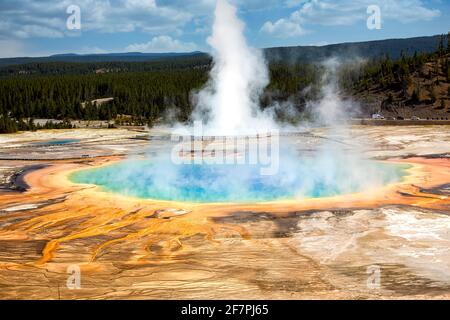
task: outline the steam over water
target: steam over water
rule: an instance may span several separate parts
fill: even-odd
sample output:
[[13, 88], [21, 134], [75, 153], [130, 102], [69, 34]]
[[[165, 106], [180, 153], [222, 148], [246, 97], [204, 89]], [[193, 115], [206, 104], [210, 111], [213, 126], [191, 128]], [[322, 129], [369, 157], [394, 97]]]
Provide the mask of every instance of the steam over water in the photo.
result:
[[98, 185], [105, 191], [146, 199], [195, 202], [200, 203], [223, 202], [261, 202], [309, 198], [326, 197], [362, 191], [370, 187], [383, 185], [400, 181], [405, 174], [407, 166], [386, 164], [369, 161], [358, 162], [366, 169], [365, 179], [359, 179], [351, 166], [341, 165], [333, 167], [333, 163], [328, 164], [328, 170], [324, 170], [322, 163], [318, 163], [314, 158], [303, 158], [281, 157], [281, 168], [277, 175], [269, 176], [260, 176], [258, 165], [173, 165], [168, 159], [142, 160], [130, 160], [114, 165], [97, 169], [84, 170], [76, 173], [71, 177], [74, 182], [78, 183]]
[[[76, 183], [95, 184], [107, 191], [148, 199], [199, 202], [260, 202], [317, 197], [326, 197], [363, 191], [398, 181], [405, 175], [405, 167], [366, 160], [361, 145], [371, 144], [359, 141], [357, 145], [344, 124], [348, 110], [354, 107], [351, 101], [341, 100], [336, 79], [339, 63], [336, 59], [323, 63], [327, 71], [323, 76], [322, 87], [322, 100], [308, 103], [307, 107], [316, 118], [317, 124], [325, 125], [328, 129], [322, 130], [324, 137], [319, 137], [320, 142], [311, 142], [300, 136], [285, 142], [282, 146], [278, 145], [278, 135], [270, 135], [270, 150], [271, 164], [278, 164], [274, 174], [267, 176], [261, 175], [260, 166], [253, 164], [237, 164], [175, 163], [169, 154], [162, 152], [145, 160], [130, 160], [108, 167], [76, 173], [71, 177]], [[194, 127], [180, 137], [190, 137], [189, 132], [193, 130], [195, 135], [220, 136], [237, 136], [258, 134], [253, 140], [253, 146], [264, 141], [258, 133], [280, 130], [269, 113], [260, 112], [259, 99], [269, 80], [268, 69], [261, 52], [249, 47], [244, 36], [244, 24], [237, 18], [237, 9], [225, 0], [218, 0], [212, 34], [208, 41], [213, 49], [214, 64], [208, 85], [197, 94], [197, 103], [193, 117], [203, 123], [204, 131], [196, 135]], [[190, 159], [192, 150], [203, 154], [204, 149], [203, 139], [196, 139], [201, 148], [191, 150], [192, 141], [187, 141], [188, 149], [185, 158]], [[238, 155], [237, 145], [226, 152]], [[214, 150], [215, 155], [220, 154], [222, 150]], [[220, 143], [211, 143], [214, 147]]]

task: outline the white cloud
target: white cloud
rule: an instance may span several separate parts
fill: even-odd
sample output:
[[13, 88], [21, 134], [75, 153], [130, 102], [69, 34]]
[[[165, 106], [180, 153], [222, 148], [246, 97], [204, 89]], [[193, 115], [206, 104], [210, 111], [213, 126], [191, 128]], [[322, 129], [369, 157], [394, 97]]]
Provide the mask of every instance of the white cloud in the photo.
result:
[[288, 8], [296, 7], [303, 3], [307, 2], [307, 0], [286, 0], [285, 3]]
[[316, 46], [320, 47], [330, 45], [330, 43], [326, 41], [318, 41], [320, 42], [315, 42], [307, 44], [309, 46]]
[[0, 58], [21, 57], [26, 56], [26, 52], [25, 47], [22, 42], [14, 40], [0, 40]]
[[66, 11], [70, 5], [75, 4], [81, 7], [81, 23], [82, 31], [93, 31], [107, 33], [142, 31], [155, 34], [176, 31], [193, 19], [194, 14], [185, 9], [190, 6], [182, 5], [177, 6], [165, 5], [161, 5], [155, 0], [80, 0], [76, 1], [68, 0], [43, 0], [39, 1], [29, 0], [1, 0], [0, 5], [0, 37], [7, 38], [28, 38], [35, 37], [58, 38], [70, 33], [66, 28], [66, 21], [69, 16]]
[[150, 41], [146, 43], [138, 43], [129, 45], [125, 50], [128, 52], [148, 52], [152, 53], [171, 52], [191, 52], [196, 50], [197, 48], [195, 44], [190, 42], [182, 42], [176, 39], [173, 39], [169, 36], [157, 36]]
[[306, 32], [304, 25], [315, 25], [313, 24], [328, 26], [352, 25], [367, 19], [367, 9], [369, 5], [377, 5], [381, 8], [382, 18], [384, 20], [394, 19], [402, 23], [406, 23], [431, 20], [441, 15], [440, 10], [429, 8], [420, 0], [343, 0], [339, 1], [329, 0], [286, 0], [285, 5], [290, 8], [293, 7], [299, 7], [289, 17], [280, 19], [274, 22], [268, 21], [262, 26], [261, 31], [267, 34], [282, 38], [299, 36]]
[[94, 46], [95, 47], [85, 46], [78, 50], [74, 53], [83, 54], [103, 54], [110, 53], [110, 51]]
[[11, 32], [15, 35], [19, 38], [44, 37], [47, 38], [60, 38], [64, 37], [64, 32], [60, 31], [56, 29], [47, 27], [42, 25], [24, 25], [24, 26], [20, 28]]
[[[82, 31], [92, 31], [104, 33], [111, 33], [141, 31], [156, 35], [167, 34], [183, 30], [187, 24], [198, 18], [210, 18], [214, 10], [216, 0], [38, 0], [0, 0], [0, 38], [30, 38], [34, 37], [57, 38], [72, 34], [66, 28], [66, 21], [69, 16], [66, 11], [70, 5], [78, 5], [81, 9], [81, 23]], [[229, 0], [239, 5], [240, 10], [246, 11], [261, 10], [268, 10], [277, 5], [277, 0]]]
[[289, 37], [301, 36], [307, 33], [300, 24], [296, 22], [289, 19], [280, 19], [273, 23], [269, 21], [265, 23], [260, 30], [268, 34], [275, 35], [282, 38]]

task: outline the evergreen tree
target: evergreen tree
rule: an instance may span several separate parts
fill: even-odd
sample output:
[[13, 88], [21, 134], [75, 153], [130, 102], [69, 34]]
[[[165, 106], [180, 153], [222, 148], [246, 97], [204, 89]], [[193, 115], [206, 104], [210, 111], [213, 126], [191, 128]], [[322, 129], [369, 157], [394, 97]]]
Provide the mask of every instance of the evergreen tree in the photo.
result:
[[414, 103], [419, 103], [420, 101], [420, 89], [417, 87], [413, 92], [411, 97], [411, 101]]
[[434, 103], [438, 100], [437, 99], [436, 91], [434, 86], [433, 85], [430, 89], [430, 94], [429, 92], [431, 103], [435, 104]]
[[442, 57], [446, 51], [445, 49], [444, 40], [445, 36], [443, 35], [441, 35], [440, 38], [438, 45], [438, 52], [437, 52], [440, 58], [441, 57]]
[[450, 32], [448, 32], [447, 37], [447, 53], [450, 53]]
[[0, 115], [0, 133], [14, 133], [18, 131], [18, 127], [16, 122], [7, 116], [5, 115]]

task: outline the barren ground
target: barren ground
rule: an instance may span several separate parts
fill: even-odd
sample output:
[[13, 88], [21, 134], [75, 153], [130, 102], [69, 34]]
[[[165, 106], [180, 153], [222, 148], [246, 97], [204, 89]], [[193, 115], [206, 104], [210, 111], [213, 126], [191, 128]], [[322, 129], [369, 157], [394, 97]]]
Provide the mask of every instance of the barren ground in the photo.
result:
[[[0, 299], [308, 299], [344, 299], [403, 298], [450, 299], [450, 135], [450, 126], [406, 127], [379, 127], [353, 126], [347, 136], [316, 128], [312, 134], [347, 142], [350, 148], [359, 148], [368, 158], [413, 164], [408, 177], [401, 183], [361, 193], [321, 199], [309, 199], [261, 204], [196, 204], [153, 201], [127, 198], [103, 192], [94, 186], [75, 185], [66, 178], [71, 171], [118, 161], [131, 154], [151, 154], [167, 148], [167, 140], [142, 140], [138, 133], [122, 130], [81, 130], [53, 131], [0, 136], [0, 215]], [[321, 139], [293, 136], [287, 138], [301, 153], [316, 148]], [[68, 266], [78, 265], [81, 270], [81, 290], [67, 289]], [[372, 267], [380, 268], [381, 282], [378, 288], [367, 286]], [[56, 139], [76, 139], [80, 141], [63, 145], [51, 145], [44, 143]], [[17, 182], [27, 191], [17, 190]]]

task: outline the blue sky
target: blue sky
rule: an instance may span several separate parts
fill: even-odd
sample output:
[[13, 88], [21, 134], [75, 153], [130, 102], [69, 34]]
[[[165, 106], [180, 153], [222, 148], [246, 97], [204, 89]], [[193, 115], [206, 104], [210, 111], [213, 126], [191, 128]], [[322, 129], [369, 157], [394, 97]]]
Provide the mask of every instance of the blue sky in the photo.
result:
[[[42, 56], [59, 53], [97, 53], [137, 51], [144, 52], [182, 52], [199, 50], [209, 51], [206, 40], [210, 32], [216, 0], [18, 0], [0, 0], [0, 57], [25, 56]], [[248, 41], [252, 46], [259, 47], [298, 45], [321, 45], [334, 43], [431, 35], [450, 32], [450, 1], [446, 0], [274, 0], [228, 0], [238, 7], [240, 16], [245, 22]], [[367, 10], [368, 5], [378, 5], [381, 10], [382, 24], [380, 30], [368, 30], [366, 23], [368, 17]], [[81, 31], [68, 30], [66, 24], [68, 17], [67, 8], [72, 5], [78, 6], [81, 11]]]

